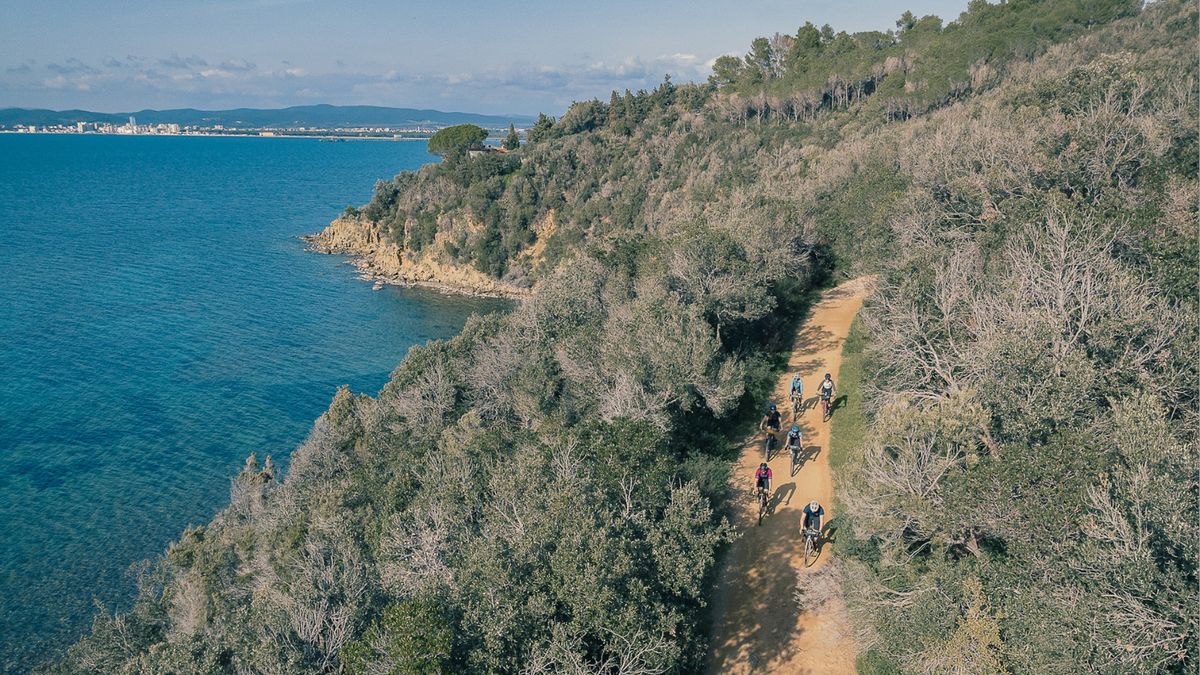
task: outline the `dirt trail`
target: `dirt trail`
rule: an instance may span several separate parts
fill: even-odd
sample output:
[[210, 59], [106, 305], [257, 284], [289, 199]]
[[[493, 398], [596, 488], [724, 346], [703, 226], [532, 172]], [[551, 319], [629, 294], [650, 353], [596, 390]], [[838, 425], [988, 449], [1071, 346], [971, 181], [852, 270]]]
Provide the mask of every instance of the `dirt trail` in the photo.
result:
[[[869, 278], [859, 278], [827, 291], [798, 332], [787, 372], [778, 382], [772, 400], [781, 407], [784, 431], [794, 422], [788, 395], [792, 374], [798, 372], [803, 377], [806, 409], [800, 413], [798, 423], [804, 432], [804, 461], [794, 476], [789, 476], [791, 458], [777, 446], [770, 463], [774, 477], [771, 510], [759, 526], [756, 505], [751, 496], [754, 470], [762, 460], [762, 435], [757, 434], [744, 445], [734, 474], [734, 489], [745, 496], [735, 508], [734, 525], [741, 535], [729, 551], [715, 592], [707, 672], [712, 673], [788, 673], [817, 675], [854, 673], [854, 649], [849, 641], [844, 609], [837, 599], [817, 611], [801, 613], [794, 598], [797, 572], [803, 568], [803, 543], [798, 531], [802, 507], [815, 498], [826, 508], [825, 523], [836, 526], [832, 503], [832, 481], [828, 461], [829, 423], [823, 421], [815, 386], [828, 371], [837, 383], [843, 340], [869, 289]], [[833, 546], [823, 538], [819, 557], [809, 571], [814, 571], [829, 560]]]

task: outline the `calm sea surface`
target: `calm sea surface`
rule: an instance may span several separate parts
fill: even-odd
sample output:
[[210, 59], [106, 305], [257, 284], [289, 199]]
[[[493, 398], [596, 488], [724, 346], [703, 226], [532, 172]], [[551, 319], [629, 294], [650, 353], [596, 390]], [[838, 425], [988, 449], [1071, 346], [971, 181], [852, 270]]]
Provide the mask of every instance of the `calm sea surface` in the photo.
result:
[[0, 135], [0, 672], [20, 672], [67, 646], [91, 624], [94, 597], [109, 606], [126, 607], [132, 593], [131, 562], [157, 555], [190, 523], [206, 522], [227, 501], [230, 480], [250, 451], [284, 460], [343, 383], [374, 394], [411, 345], [457, 333], [471, 312], [500, 310], [504, 304], [391, 287], [376, 293], [337, 257], [306, 253], [296, 236], [318, 230], [347, 205], [365, 203], [375, 180], [433, 160], [421, 142], [323, 142], [295, 139]]

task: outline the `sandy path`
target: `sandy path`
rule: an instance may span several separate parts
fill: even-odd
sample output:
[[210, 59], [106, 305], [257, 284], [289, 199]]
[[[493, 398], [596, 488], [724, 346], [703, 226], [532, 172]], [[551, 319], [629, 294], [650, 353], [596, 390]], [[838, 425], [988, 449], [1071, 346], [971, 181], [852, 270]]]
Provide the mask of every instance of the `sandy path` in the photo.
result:
[[[781, 407], [785, 432], [793, 421], [788, 393], [792, 373], [799, 372], [804, 380], [807, 409], [798, 416], [805, 437], [803, 463], [794, 476], [789, 476], [790, 459], [778, 444], [770, 464], [774, 476], [772, 510], [758, 525], [757, 506], [751, 495], [754, 470], [762, 460], [762, 435], [754, 435], [743, 448], [734, 476], [735, 490], [747, 496], [736, 505], [733, 524], [740, 535], [728, 553], [714, 597], [713, 618], [707, 669], [709, 673], [788, 673], [816, 675], [854, 673], [854, 652], [846, 630], [844, 610], [837, 599], [816, 612], [800, 613], [794, 598], [797, 572], [803, 568], [803, 544], [798, 531], [803, 506], [815, 498], [826, 508], [826, 523], [837, 516], [832, 510], [832, 479], [827, 459], [829, 431], [815, 396], [816, 385], [827, 371], [837, 380], [843, 342], [867, 292], [869, 281], [864, 277], [844, 283], [825, 293], [797, 334], [787, 373], [779, 380], [772, 400]], [[830, 558], [832, 545], [823, 541], [818, 561], [808, 570], [816, 570]]]

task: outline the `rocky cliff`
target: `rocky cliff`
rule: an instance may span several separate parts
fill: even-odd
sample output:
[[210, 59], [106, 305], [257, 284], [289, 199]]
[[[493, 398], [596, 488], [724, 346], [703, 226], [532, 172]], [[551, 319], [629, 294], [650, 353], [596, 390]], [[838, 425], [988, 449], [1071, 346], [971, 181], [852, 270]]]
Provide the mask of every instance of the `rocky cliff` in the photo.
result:
[[[350, 260], [366, 278], [399, 285], [417, 285], [449, 292], [480, 296], [520, 298], [529, 294], [529, 290], [492, 278], [473, 268], [460, 266], [439, 259], [436, 253], [424, 252], [416, 253], [406, 250], [386, 237], [380, 224], [360, 218], [340, 217], [319, 233], [302, 237], [312, 251], [329, 254], [341, 254], [350, 256]], [[433, 246], [432, 251], [442, 250], [440, 246]]]

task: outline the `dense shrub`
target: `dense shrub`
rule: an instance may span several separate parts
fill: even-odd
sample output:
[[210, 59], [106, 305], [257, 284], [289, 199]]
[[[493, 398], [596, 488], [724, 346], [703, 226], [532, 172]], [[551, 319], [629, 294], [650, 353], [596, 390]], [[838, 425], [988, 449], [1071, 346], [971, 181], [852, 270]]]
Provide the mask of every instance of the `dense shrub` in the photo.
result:
[[285, 477], [251, 459], [233, 484], [230, 505], [204, 527], [192, 529], [139, 576], [139, 597], [127, 613], [106, 614], [51, 672], [696, 672], [702, 667], [706, 594], [725, 541], [729, 440], [763, 404], [812, 287], [831, 276], [877, 271], [881, 287], [865, 313], [870, 430], [839, 472], [839, 573], [860, 642], [863, 672], [1186, 672], [1196, 664], [1196, 255], [1196, 10], [1186, 3], [1162, 0], [1136, 16], [1136, 2], [974, 2], [956, 23], [904, 15], [897, 33], [841, 34], [807, 25], [787, 40], [755, 40], [747, 59], [718, 59], [713, 85], [661, 86], [576, 105], [558, 121], [542, 116], [516, 155], [460, 156], [377, 183], [372, 201], [349, 216], [377, 221], [402, 246], [498, 275], [536, 279], [534, 295], [508, 314], [473, 318], [457, 338], [412, 349], [376, 398], [341, 390], [292, 457]]

